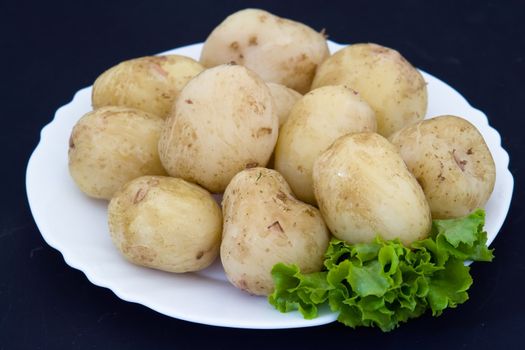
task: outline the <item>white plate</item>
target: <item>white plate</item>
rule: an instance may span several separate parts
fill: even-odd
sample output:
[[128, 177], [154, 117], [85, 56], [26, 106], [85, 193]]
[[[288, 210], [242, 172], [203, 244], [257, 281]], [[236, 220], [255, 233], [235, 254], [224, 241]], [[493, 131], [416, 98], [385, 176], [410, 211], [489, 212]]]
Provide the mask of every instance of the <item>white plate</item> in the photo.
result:
[[[106, 202], [88, 198], [78, 190], [68, 173], [68, 140], [72, 127], [81, 116], [91, 110], [91, 86], [77, 92], [71, 102], [57, 110], [54, 120], [42, 130], [40, 142], [29, 160], [26, 177], [26, 185], [30, 207], [39, 230], [48, 244], [61, 252], [67, 264], [84, 272], [89, 280], [96, 285], [109, 288], [123, 300], [139, 303], [163, 314], [180, 319], [204, 324], [231, 327], [269, 329], [303, 327], [325, 324], [335, 320], [336, 316], [325, 310], [315, 320], [305, 320], [296, 312], [281, 314], [266, 302], [266, 298], [251, 296], [235, 288], [228, 283], [218, 260], [212, 267], [198, 273], [182, 274], [171, 274], [135, 266], [124, 260], [113, 246], [109, 236], [106, 220]], [[509, 155], [502, 149], [498, 132], [488, 125], [487, 117], [480, 111], [471, 107], [465, 99], [451, 87], [431, 75], [422, 73], [428, 84], [429, 103], [427, 117], [443, 114], [452, 114], [462, 116], [474, 124], [483, 135], [495, 159], [497, 171], [496, 185], [492, 196], [486, 206], [487, 216], [486, 228], [489, 235], [489, 244], [494, 239], [503, 223], [510, 204], [513, 188], [513, 178], [508, 169]], [[202, 44], [196, 44], [165, 52], [180, 54], [198, 59]], [[330, 48], [332, 52], [343, 46], [330, 42]]]

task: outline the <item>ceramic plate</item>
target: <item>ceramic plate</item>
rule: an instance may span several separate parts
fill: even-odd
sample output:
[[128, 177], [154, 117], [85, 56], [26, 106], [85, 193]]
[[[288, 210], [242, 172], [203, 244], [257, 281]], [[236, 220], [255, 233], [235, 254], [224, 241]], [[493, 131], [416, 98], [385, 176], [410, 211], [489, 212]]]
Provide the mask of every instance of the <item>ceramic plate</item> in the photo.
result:
[[[77, 92], [71, 102], [58, 109], [52, 122], [42, 129], [40, 142], [32, 154], [27, 168], [26, 185], [30, 207], [40, 232], [48, 244], [61, 252], [67, 264], [84, 272], [88, 279], [96, 285], [109, 288], [121, 299], [141, 304], [163, 314], [180, 319], [210, 325], [233, 327], [267, 329], [303, 327], [325, 324], [335, 320], [337, 316], [324, 309], [318, 318], [305, 321], [298, 312], [281, 314], [266, 302], [266, 298], [249, 295], [235, 288], [227, 282], [219, 261], [207, 269], [198, 273], [172, 274], [135, 266], [124, 260], [113, 245], [109, 235], [106, 216], [107, 202], [88, 198], [79, 191], [68, 174], [68, 140], [73, 126], [81, 116], [91, 110], [91, 86]], [[500, 145], [500, 137], [497, 131], [488, 125], [487, 117], [480, 111], [474, 108], [456, 91], [445, 83], [427, 73], [422, 72], [428, 86], [429, 103], [427, 117], [443, 114], [452, 114], [462, 116], [474, 124], [484, 136], [496, 162], [497, 174], [495, 189], [486, 207], [489, 244], [496, 236], [503, 223], [510, 204], [513, 187], [513, 178], [508, 169], [509, 156]], [[198, 59], [203, 44], [196, 44], [164, 52], [180, 54]], [[343, 46], [330, 42], [330, 48], [333, 53]]]

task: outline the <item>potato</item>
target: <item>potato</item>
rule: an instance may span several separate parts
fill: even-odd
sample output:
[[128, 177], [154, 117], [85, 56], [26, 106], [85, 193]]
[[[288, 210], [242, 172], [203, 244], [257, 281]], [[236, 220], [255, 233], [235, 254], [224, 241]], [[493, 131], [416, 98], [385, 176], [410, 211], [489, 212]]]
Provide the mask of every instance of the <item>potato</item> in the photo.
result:
[[282, 126], [287, 119], [290, 112], [295, 103], [303, 96], [292, 89], [280, 84], [270, 82], [266, 84], [269, 88], [274, 102], [275, 109], [279, 120], [279, 126]]
[[204, 68], [196, 61], [188, 57], [177, 55], [167, 55], [165, 56], [151, 56], [138, 58], [125, 61], [107, 70], [97, 78], [93, 86], [92, 95], [92, 104], [94, 108], [111, 105], [127, 106], [143, 110], [165, 118], [169, 112], [176, 97], [180, 91], [190, 79], [201, 72]]
[[378, 133], [386, 137], [406, 125], [424, 118], [427, 108], [427, 91], [426, 84], [421, 74], [396, 51], [376, 44], [355, 44], [344, 48], [337, 52], [323, 63], [318, 69], [312, 84], [312, 89], [327, 85], [334, 85], [343, 84], [357, 91], [376, 113]]
[[357, 93], [343, 86], [326, 86], [312, 91], [305, 95], [293, 108], [287, 121], [280, 130], [275, 152], [275, 169], [281, 173], [287, 181], [299, 200], [312, 204], [316, 203], [313, 191], [312, 169], [315, 159], [339, 137], [349, 133], [358, 132], [376, 132], [376, 122], [374, 113], [370, 106], [359, 97]]
[[162, 175], [166, 174], [159, 159], [157, 146], [164, 121], [158, 116], [136, 109], [124, 107], [109, 106], [97, 109], [84, 115], [75, 125], [70, 136], [68, 153], [70, 174], [82, 192], [92, 197], [106, 199], [110, 199], [121, 186], [133, 179], [143, 175]]
[[453, 116], [439, 116], [405, 127], [390, 137], [391, 142], [398, 148], [401, 156], [422, 187], [430, 206], [432, 217], [436, 219], [444, 219], [460, 217], [468, 214], [478, 208], [483, 207], [488, 200], [494, 188], [496, 173], [494, 161], [490, 152], [481, 134], [471, 123], [459, 117]]
[[314, 192], [322, 214], [333, 235], [350, 243], [372, 242], [377, 234], [386, 240], [398, 238], [403, 244], [407, 245], [416, 240], [423, 239], [428, 235], [431, 225], [430, 209], [421, 188], [414, 177], [408, 170], [394, 146], [381, 136], [374, 133], [356, 133], [341, 137], [315, 161], [313, 170]]
[[205, 71], [190, 81], [182, 91], [176, 101], [173, 112], [165, 124], [159, 144], [160, 158], [169, 174], [201, 185], [212, 192], [222, 192], [235, 174], [245, 168], [266, 165], [275, 145], [278, 132], [278, 118], [274, 111], [272, 98], [269, 89], [257, 75], [244, 67], [236, 65], [222, 65]]
[[113, 242], [124, 257], [135, 264], [171, 272], [185, 272], [201, 270], [210, 265], [218, 256], [222, 226], [222, 216], [220, 207], [209, 193], [200, 187], [180, 179], [160, 176], [144, 176], [127, 183], [114, 197], [110, 202], [108, 212], [109, 228]]
[[264, 168], [251, 168], [238, 173], [232, 180], [225, 191], [222, 204], [224, 216], [223, 235], [220, 251], [221, 260], [227, 277], [233, 285], [252, 294], [267, 295], [272, 292], [274, 285], [271, 275], [271, 269], [277, 263], [297, 264], [303, 273], [319, 271], [323, 265], [323, 256], [328, 246], [330, 235], [318, 210], [295, 199], [284, 178], [276, 171]]
[[265, 11], [256, 9], [246, 9], [237, 12], [226, 18], [219, 26], [214, 29], [205, 42], [201, 54], [200, 61], [206, 68], [230, 62], [241, 64], [251, 69], [260, 75], [265, 81], [279, 83], [305, 94], [309, 90], [316, 68], [319, 64], [329, 56], [329, 51], [324, 35], [301, 23], [278, 17]]

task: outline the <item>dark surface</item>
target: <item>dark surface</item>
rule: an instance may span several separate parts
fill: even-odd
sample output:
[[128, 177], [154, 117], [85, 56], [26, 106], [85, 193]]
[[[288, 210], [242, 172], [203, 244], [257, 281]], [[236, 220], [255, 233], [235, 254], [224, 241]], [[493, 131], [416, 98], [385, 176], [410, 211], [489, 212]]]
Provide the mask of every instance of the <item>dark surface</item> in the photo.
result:
[[[524, 223], [524, 197], [521, 189], [524, 167], [523, 109], [519, 109], [525, 100], [525, 3], [521, 1], [461, 2], [393, 1], [382, 4], [365, 0], [333, 2], [267, 1], [258, 3], [235, 1], [216, 2], [207, 1], [136, 3], [125, 1], [96, 4], [92, 1], [54, 3], [0, 2], [1, 117], [2, 185], [0, 248], [0, 349], [66, 349], [215, 348], [220, 349], [233, 347], [312, 348], [342, 346], [354, 348], [482, 349], [496, 347], [506, 349], [522, 348], [525, 341], [525, 264], [522, 255], [525, 246]], [[248, 6], [261, 7], [282, 16], [301, 21], [317, 29], [326, 28], [332, 40], [339, 42], [375, 42], [398, 49], [415, 65], [454, 86], [470, 103], [487, 114], [490, 122], [501, 134], [504, 148], [510, 152], [510, 168], [516, 180], [513, 202], [505, 224], [494, 243], [496, 258], [491, 264], [475, 263], [471, 271], [475, 281], [468, 302], [438, 318], [428, 316], [415, 320], [388, 334], [372, 329], [351, 330], [338, 324], [306, 329], [265, 331], [230, 329], [193, 324], [163, 316], [142, 306], [122, 301], [109, 290], [92, 285], [81, 272], [68, 267], [60, 253], [45, 243], [33, 221], [26, 199], [24, 178], [27, 160], [38, 142], [40, 129], [52, 120], [55, 109], [70, 101], [75, 91], [91, 84], [102, 71], [124, 59], [155, 53], [204, 40], [211, 29], [230, 13]]]

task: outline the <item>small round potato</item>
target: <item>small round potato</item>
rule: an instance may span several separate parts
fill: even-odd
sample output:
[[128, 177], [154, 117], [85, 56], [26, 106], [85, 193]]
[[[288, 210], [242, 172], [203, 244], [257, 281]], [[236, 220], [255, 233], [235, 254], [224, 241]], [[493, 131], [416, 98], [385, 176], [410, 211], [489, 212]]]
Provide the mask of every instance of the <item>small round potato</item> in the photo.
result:
[[322, 214], [333, 235], [352, 244], [373, 241], [377, 235], [386, 240], [398, 238], [403, 244], [407, 245], [416, 240], [424, 239], [429, 233], [431, 226], [430, 210], [422, 190], [413, 175], [409, 172], [395, 147], [379, 134], [371, 133], [356, 133], [341, 137], [316, 160], [313, 171], [314, 191]]
[[244, 65], [254, 71], [266, 81], [279, 83], [305, 94], [309, 90], [317, 66], [330, 55], [325, 37], [311, 28], [301, 23], [278, 17], [265, 11], [256, 9], [246, 9], [237, 12], [226, 18], [219, 26], [214, 29], [207, 39], [203, 47], [200, 60], [204, 66], [211, 67], [225, 63], [234, 62]]
[[274, 103], [277, 115], [279, 119], [279, 127], [281, 127], [287, 119], [292, 108], [295, 104], [302, 96], [301, 94], [296, 91], [285, 86], [280, 84], [270, 82], [266, 84], [269, 87]]
[[301, 202], [294, 198], [289, 186], [284, 179], [277, 171], [264, 168], [251, 168], [238, 173], [232, 180], [225, 191], [223, 200], [224, 226], [220, 256], [227, 277], [233, 285], [252, 294], [261, 295], [268, 295], [274, 288], [271, 272], [273, 266], [280, 262], [298, 265], [302, 273], [319, 272], [323, 265], [323, 258], [329, 242], [330, 235], [319, 212], [316, 208]]
[[488, 200], [494, 188], [496, 173], [494, 161], [490, 152], [482, 136], [474, 126], [464, 119], [454, 116], [439, 116], [407, 126], [390, 137], [391, 142], [399, 149], [401, 156], [422, 187], [430, 206], [433, 219], [440, 219], [456, 218], [467, 215], [475, 209], [483, 207]]
[[118, 191], [110, 202], [108, 210], [109, 227], [113, 242], [120, 252], [130, 261], [135, 264], [166, 271], [180, 273], [204, 269], [216, 259], [219, 251], [222, 223], [221, 209], [209, 193], [200, 187], [180, 179], [160, 176], [144, 176], [131, 181]]
[[395, 50], [374, 44], [355, 44], [342, 49], [329, 58], [318, 68], [312, 85], [312, 89], [327, 85], [345, 85], [357, 91], [376, 113], [378, 133], [386, 137], [406, 125], [424, 118], [427, 108], [427, 91], [426, 84], [421, 74], [402, 56]]
[[97, 198], [110, 199], [121, 186], [133, 179], [143, 175], [162, 175], [166, 174], [158, 155], [158, 142], [164, 121], [158, 116], [136, 109], [124, 107], [109, 106], [97, 109], [84, 115], [75, 125], [70, 136], [68, 153], [70, 174], [80, 189], [89, 196]]
[[295, 104], [287, 121], [280, 130], [275, 152], [275, 169], [281, 173], [287, 181], [298, 199], [311, 204], [316, 204], [313, 188], [312, 171], [314, 162], [320, 154], [324, 151], [339, 137], [349, 133], [360, 132], [376, 132], [375, 114], [368, 104], [360, 98], [356, 92], [343, 86], [327, 86], [311, 91]]
[[188, 57], [177, 55], [168, 55], [164, 56], [151, 56], [138, 58], [125, 61], [107, 70], [97, 78], [93, 86], [92, 95], [92, 104], [94, 108], [111, 105], [126, 106], [143, 110], [165, 118], [171, 109], [173, 102], [180, 91], [188, 81], [204, 69], [198, 62]]
[[273, 151], [277, 139], [278, 129], [278, 118], [274, 110], [271, 94], [265, 83], [254, 73], [240, 65], [223, 65], [206, 70], [189, 82], [181, 92], [175, 103], [173, 112], [166, 122], [159, 143], [160, 158], [165, 168], [171, 176], [180, 177], [188, 181], [199, 184], [212, 192], [223, 192], [229, 182], [234, 175], [245, 168], [266, 165]]

